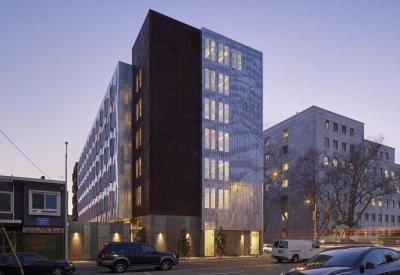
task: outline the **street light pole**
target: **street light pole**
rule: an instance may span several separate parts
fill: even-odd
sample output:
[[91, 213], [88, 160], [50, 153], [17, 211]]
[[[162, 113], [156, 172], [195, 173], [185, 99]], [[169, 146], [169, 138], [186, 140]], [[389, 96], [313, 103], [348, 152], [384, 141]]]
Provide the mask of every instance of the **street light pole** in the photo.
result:
[[317, 206], [315, 200], [314, 202], [314, 214], [315, 212], [314, 221], [314, 241], [317, 241]]
[[64, 245], [65, 249], [65, 260], [68, 261], [68, 236], [67, 232], [68, 226], [67, 228], [68, 218], [68, 199], [67, 176], [67, 150], [68, 142], [65, 142], [66, 149], [65, 156], [65, 196], [65, 206], [64, 204], [65, 211], [65, 233], [64, 231], [65, 241]]

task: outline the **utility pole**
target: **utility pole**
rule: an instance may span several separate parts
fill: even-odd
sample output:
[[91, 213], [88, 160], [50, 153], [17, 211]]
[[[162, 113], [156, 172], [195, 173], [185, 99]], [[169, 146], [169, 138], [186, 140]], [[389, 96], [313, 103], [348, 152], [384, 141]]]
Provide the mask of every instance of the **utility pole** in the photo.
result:
[[65, 238], [65, 245], [64, 243], [65, 249], [65, 260], [68, 261], [68, 236], [67, 232], [68, 228], [68, 193], [67, 174], [67, 150], [68, 142], [65, 142], [66, 149], [65, 156], [65, 197], [65, 207], [64, 205], [65, 211], [65, 230], [64, 234]]

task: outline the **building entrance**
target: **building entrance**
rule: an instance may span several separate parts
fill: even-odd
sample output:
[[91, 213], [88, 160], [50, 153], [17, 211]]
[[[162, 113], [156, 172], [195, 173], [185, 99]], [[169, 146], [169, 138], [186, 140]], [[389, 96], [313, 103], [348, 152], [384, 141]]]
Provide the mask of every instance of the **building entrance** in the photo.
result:
[[214, 256], [214, 230], [205, 230], [205, 238], [204, 236], [205, 243], [204, 241], [205, 246], [204, 250], [205, 252], [205, 256]]

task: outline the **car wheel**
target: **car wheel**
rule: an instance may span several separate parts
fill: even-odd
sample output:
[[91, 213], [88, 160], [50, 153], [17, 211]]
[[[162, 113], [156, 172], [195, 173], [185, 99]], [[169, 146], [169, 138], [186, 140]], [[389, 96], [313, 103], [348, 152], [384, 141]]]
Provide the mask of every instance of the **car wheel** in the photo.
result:
[[299, 259], [299, 257], [296, 253], [295, 256], [294, 254], [291, 260], [292, 263], [297, 263]]
[[170, 260], [165, 260], [161, 262], [160, 268], [163, 270], [170, 270], [172, 266], [172, 264]]
[[114, 264], [113, 269], [113, 271], [116, 273], [124, 273], [127, 269], [127, 264], [123, 261], [118, 261]]
[[62, 267], [58, 266], [53, 268], [52, 267], [51, 274], [52, 275], [64, 275], [64, 269]]
[[282, 262], [282, 260], [281, 259], [277, 259], [278, 262]]

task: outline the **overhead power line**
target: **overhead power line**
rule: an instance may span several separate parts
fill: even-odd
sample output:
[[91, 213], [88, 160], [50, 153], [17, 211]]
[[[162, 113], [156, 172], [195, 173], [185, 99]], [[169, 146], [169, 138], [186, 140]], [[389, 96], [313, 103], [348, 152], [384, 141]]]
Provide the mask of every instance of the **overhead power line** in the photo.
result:
[[27, 159], [42, 173], [49, 179], [51, 180], [51, 178], [45, 173], [31, 160], [13, 143], [9, 137], [8, 139], [8, 137], [1, 129], [0, 131], [7, 139], [8, 140], [9, 140], [12, 145]]

